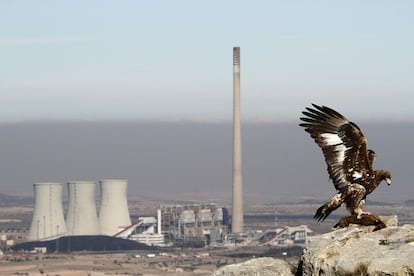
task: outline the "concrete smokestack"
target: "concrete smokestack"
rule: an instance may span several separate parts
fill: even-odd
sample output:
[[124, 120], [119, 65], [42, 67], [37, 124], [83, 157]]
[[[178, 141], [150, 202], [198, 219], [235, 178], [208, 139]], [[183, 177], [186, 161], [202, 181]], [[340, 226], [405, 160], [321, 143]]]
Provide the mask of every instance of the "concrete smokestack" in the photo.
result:
[[233, 195], [232, 218], [232, 233], [240, 233], [244, 232], [243, 211], [243, 202], [242, 179], [242, 168], [241, 145], [241, 133], [240, 110], [240, 47], [234, 47], [233, 50]]

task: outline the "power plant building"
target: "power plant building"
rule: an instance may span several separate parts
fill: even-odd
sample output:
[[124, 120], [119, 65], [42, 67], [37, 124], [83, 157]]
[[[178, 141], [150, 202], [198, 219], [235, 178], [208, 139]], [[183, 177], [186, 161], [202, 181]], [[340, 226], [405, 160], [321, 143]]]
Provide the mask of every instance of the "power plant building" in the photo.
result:
[[68, 189], [69, 203], [66, 220], [67, 228], [67, 235], [71, 236], [80, 235], [99, 235], [100, 233], [96, 207], [95, 194], [95, 190], [96, 186], [95, 182], [87, 181], [72, 181], [67, 184]]
[[224, 208], [217, 208], [216, 203], [201, 203], [199, 204], [169, 205], [161, 205], [161, 226], [162, 232], [166, 237], [168, 242], [177, 244], [203, 240], [207, 242], [220, 242], [228, 232], [228, 227], [229, 223], [228, 218], [228, 211]]
[[31, 240], [47, 240], [54, 239], [66, 234], [66, 224], [64, 218], [62, 203], [62, 193], [63, 187], [61, 183], [36, 183], [33, 185], [35, 198], [34, 212], [29, 234], [28, 239]]
[[127, 180], [100, 180], [101, 194], [101, 204], [98, 218], [100, 227], [100, 233], [103, 235], [113, 236], [124, 229], [132, 224], [131, 221], [127, 204]]

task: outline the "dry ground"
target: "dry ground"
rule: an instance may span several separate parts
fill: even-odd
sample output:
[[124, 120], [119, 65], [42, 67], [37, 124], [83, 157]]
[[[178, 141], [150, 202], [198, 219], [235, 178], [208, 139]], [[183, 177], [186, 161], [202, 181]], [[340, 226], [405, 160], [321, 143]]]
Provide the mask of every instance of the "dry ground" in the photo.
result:
[[[19, 253], [0, 256], [0, 275], [47, 275], [51, 276], [94, 275], [135, 275], [188, 276], [192, 275], [199, 276], [210, 275], [221, 266], [230, 264], [243, 262], [250, 259], [254, 256], [262, 256], [272, 248], [268, 246], [256, 247], [258, 246], [248, 246], [244, 247], [216, 248], [190, 249], [178, 249], [162, 254], [157, 254], [152, 257], [148, 257], [147, 253], [137, 252], [102, 254], [89, 254], [85, 253], [75, 254], [39, 254]], [[284, 257], [280, 252], [280, 257], [284, 259], [293, 266], [298, 265], [298, 257]], [[272, 257], [277, 257], [279, 253], [272, 252]], [[137, 254], [142, 255], [137, 258]]]
[[[210, 275], [217, 267], [207, 260], [202, 260], [198, 262], [192, 257], [178, 257], [174, 258], [169, 256], [144, 257], [136, 258], [127, 254], [84, 254], [76, 255], [62, 254], [44, 255], [38, 254], [36, 255], [16, 255], [5, 257], [1, 260], [0, 267], [0, 275], [61, 275], [59, 276], [90, 275], [154, 275]], [[191, 263], [197, 263], [193, 266]]]
[[[210, 256], [195, 257], [201, 253], [197, 251], [185, 250], [187, 251], [175, 251], [169, 255], [150, 258], [146, 257], [136, 258], [132, 253], [120, 254], [48, 254], [44, 255], [24, 254], [17, 254], [0, 256], [0, 275], [47, 275], [51, 276], [94, 275], [168, 275], [172, 276], [177, 275], [211, 275], [218, 267], [228, 264], [241, 262], [252, 257], [240, 258], [235, 258], [225, 254], [209, 251]], [[247, 230], [269, 229], [277, 226], [306, 224], [317, 233], [327, 232], [338, 220], [340, 216], [347, 214], [344, 208], [336, 212], [324, 222], [316, 223], [312, 218], [315, 211], [319, 205], [314, 203], [306, 204], [250, 204], [246, 209], [245, 215], [250, 217], [245, 220]], [[0, 223], [0, 230], [8, 236], [13, 233], [17, 237], [21, 237], [30, 225], [33, 209], [24, 207], [0, 207], [0, 219], [6, 220]], [[414, 210], [412, 206], [404, 205], [396, 205], [368, 204], [365, 209], [379, 215], [398, 215], [400, 224], [409, 223], [414, 223]], [[143, 216], [155, 214], [157, 206], [154, 202], [146, 203], [138, 203], [130, 204], [131, 215]], [[275, 217], [279, 218], [275, 222]]]

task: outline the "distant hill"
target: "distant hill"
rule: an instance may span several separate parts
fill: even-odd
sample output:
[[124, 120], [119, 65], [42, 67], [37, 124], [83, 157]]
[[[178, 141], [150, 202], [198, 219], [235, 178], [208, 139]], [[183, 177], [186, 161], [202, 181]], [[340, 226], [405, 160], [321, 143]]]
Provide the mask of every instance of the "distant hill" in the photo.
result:
[[414, 206], [414, 200], [408, 200], [404, 201], [404, 204], [410, 206]]
[[12, 206], [19, 205], [19, 206], [26, 205], [32, 205], [34, 201], [32, 197], [18, 196], [14, 196], [0, 193], [0, 207], [8, 206]]

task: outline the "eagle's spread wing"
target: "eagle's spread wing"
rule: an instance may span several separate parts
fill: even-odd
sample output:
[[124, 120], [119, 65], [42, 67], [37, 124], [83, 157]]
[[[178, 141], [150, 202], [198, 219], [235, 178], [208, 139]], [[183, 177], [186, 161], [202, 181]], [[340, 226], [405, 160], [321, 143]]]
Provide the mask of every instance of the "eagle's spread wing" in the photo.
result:
[[338, 191], [352, 183], [360, 183], [364, 185], [365, 181], [372, 173], [372, 160], [370, 161], [368, 157], [367, 142], [365, 137], [357, 125], [349, 121], [342, 115], [329, 107], [312, 104], [313, 108], [308, 107], [302, 112], [306, 117], [299, 118], [304, 122], [300, 124], [310, 135], [321, 148], [325, 158], [329, 175]]

